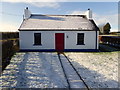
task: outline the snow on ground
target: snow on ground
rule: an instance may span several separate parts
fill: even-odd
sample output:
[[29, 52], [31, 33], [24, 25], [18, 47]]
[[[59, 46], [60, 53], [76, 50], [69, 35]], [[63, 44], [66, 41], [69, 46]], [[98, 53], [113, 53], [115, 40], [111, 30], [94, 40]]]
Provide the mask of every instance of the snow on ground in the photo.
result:
[[89, 87], [94, 88], [118, 88], [118, 53], [116, 52], [108, 52], [104, 53], [103, 52], [99, 53], [66, 53], [67, 55], [70, 59], [70, 60], [78, 71], [79, 71], [79, 73], [88, 85]]
[[56, 53], [43, 53], [33, 52], [30, 52], [26, 53], [17, 53], [12, 59], [10, 65], [7, 66], [6, 70], [5, 70], [0, 78], [0, 81], [2, 80], [2, 82], [0, 82], [0, 84], [3, 88], [5, 87], [12, 88], [10, 87], [23, 88], [66, 88], [67, 86], [66, 80], [63, 73], [62, 69], [60, 65], [60, 62], [58, 61], [58, 57]]
[[[58, 58], [57, 53], [53, 53], [37, 52], [20, 52], [16, 53], [11, 60], [11, 62], [3, 72], [1, 77], [0, 78], [0, 87], [4, 87], [11, 88], [11, 87], [16, 88], [67, 88], [68, 86], [62, 69]], [[117, 88], [118, 86], [118, 53], [116, 52], [109, 53], [111, 52], [108, 53], [66, 53], [66, 54], [70, 59], [70, 60], [78, 71], [79, 71], [79, 73], [83, 78], [90, 88]], [[68, 69], [66, 65], [67, 70], [69, 70], [69, 67]], [[65, 58], [62, 59], [65, 60]]]
[[82, 88], [86, 89], [86, 87], [83, 82], [80, 78], [76, 73], [76, 72], [73, 68], [69, 62], [66, 58], [64, 58], [66, 57], [61, 54], [60, 56], [61, 60], [62, 63], [66, 74], [68, 80], [70, 84], [70, 88]]

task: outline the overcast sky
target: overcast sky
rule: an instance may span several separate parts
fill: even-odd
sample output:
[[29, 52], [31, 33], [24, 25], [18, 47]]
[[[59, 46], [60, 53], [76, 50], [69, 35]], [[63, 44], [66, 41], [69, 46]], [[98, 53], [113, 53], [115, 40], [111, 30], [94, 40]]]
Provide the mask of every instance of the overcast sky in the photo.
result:
[[[18, 29], [22, 22], [23, 18], [23, 12], [25, 7], [29, 7], [29, 9], [32, 13], [45, 14], [63, 14], [61, 15], [68, 14], [83, 14], [89, 7], [92, 10], [93, 14], [93, 18], [95, 21], [97, 25], [101, 25], [106, 23], [109, 22], [112, 28], [111, 31], [115, 31], [118, 30], [118, 2], [76, 2], [66, 2], [68, 1], [64, 2], [56, 2], [56, 0], [48, 0], [46, 0], [50, 2], [36, 2], [35, 1], [37, 0], [29, 0], [29, 2], [26, 0], [2, 0], [4, 1], [0, 2], [0, 7], [1, 5], [0, 14], [1, 19], [0, 26], [0, 31], [16, 31]], [[53, 1], [51, 2], [49, 1]]]

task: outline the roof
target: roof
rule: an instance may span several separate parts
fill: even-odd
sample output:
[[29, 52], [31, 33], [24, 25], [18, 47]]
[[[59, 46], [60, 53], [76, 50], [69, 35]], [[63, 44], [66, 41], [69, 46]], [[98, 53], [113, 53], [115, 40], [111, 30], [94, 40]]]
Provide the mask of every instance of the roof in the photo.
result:
[[29, 19], [25, 19], [22, 23], [19, 29], [20, 30], [96, 30], [97, 28], [97, 27], [93, 20], [91, 20], [87, 19], [84, 15], [42, 15], [32, 14], [30, 18]]

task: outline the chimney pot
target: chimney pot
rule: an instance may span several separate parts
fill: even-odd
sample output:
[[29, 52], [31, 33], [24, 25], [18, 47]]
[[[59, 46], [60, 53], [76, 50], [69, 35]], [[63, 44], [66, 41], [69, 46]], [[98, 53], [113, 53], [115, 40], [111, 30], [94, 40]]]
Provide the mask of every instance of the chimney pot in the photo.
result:
[[90, 10], [90, 8], [87, 9]]

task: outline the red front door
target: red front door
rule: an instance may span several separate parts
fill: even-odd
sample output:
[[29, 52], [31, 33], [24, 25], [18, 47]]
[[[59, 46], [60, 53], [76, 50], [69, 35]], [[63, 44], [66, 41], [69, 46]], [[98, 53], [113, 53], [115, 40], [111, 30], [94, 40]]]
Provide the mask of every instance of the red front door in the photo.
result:
[[56, 51], [63, 51], [64, 49], [64, 33], [55, 33], [55, 45]]

